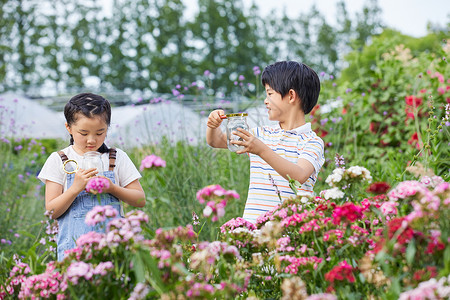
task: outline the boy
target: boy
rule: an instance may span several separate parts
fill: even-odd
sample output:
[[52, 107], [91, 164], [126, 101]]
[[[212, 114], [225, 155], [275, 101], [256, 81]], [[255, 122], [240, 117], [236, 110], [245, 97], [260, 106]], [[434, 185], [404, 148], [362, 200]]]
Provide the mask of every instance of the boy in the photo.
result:
[[[305, 115], [309, 113], [317, 103], [320, 90], [320, 81], [314, 70], [304, 64], [291, 61], [281, 61], [268, 66], [264, 70], [262, 74], [262, 84], [265, 88], [267, 96], [264, 102], [268, 111], [269, 120], [278, 121], [280, 125], [274, 126], [265, 126], [251, 129], [250, 132], [240, 129], [235, 134], [243, 139], [232, 143], [246, 147], [236, 153], [248, 153], [250, 160], [250, 181], [247, 201], [245, 206], [243, 218], [255, 224], [257, 217], [272, 209], [280, 203], [280, 198], [284, 200], [295, 195], [289, 186], [289, 177], [301, 183], [299, 194], [304, 195], [312, 195], [317, 175], [324, 162], [324, 143], [311, 129], [311, 124], [305, 122]], [[219, 127], [222, 121], [221, 116], [225, 114], [221, 109], [210, 112], [207, 122], [206, 140], [209, 145], [215, 148], [227, 148], [226, 136]]]

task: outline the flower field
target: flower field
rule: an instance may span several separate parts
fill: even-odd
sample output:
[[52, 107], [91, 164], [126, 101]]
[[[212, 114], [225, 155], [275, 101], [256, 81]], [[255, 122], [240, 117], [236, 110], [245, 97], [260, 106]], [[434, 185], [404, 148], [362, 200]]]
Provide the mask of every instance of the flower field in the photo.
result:
[[[447, 62], [450, 44], [444, 42], [439, 53], [424, 53], [414, 57], [406, 47], [384, 43], [374, 38], [372, 46], [381, 51], [373, 68], [360, 69], [359, 79], [350, 83], [342, 82], [327, 74], [320, 74], [322, 81], [320, 104], [312, 113], [310, 121], [326, 143], [326, 161], [315, 187], [315, 197], [298, 196], [285, 201], [252, 224], [241, 218], [248, 188], [248, 159], [225, 150], [212, 149], [204, 145], [172, 144], [167, 141], [126, 151], [142, 173], [141, 183], [146, 193], [148, 203], [140, 211], [127, 206], [124, 219], [111, 206], [96, 207], [85, 217], [87, 225], [105, 228], [105, 233], [91, 232], [80, 237], [62, 262], [56, 261], [55, 246], [56, 222], [44, 213], [43, 187], [34, 177], [49, 154], [68, 141], [3, 138], [0, 142], [1, 183], [0, 219], [0, 299], [336, 299], [450, 299], [450, 157], [449, 153], [450, 97], [450, 68]], [[104, 184], [101, 179], [88, 184], [93, 197], [102, 192]], [[291, 188], [295, 193], [300, 183], [292, 181]], [[3, 133], [9, 124], [0, 123]]]

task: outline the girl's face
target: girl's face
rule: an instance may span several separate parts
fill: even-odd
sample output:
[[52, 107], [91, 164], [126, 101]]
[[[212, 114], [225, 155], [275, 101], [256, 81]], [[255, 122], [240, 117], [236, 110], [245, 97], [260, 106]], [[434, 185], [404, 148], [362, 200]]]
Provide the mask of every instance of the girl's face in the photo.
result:
[[100, 116], [90, 117], [92, 118], [87, 117], [82, 114], [77, 114], [76, 122], [69, 126], [66, 122], [65, 126], [69, 133], [73, 136], [74, 142], [73, 146], [76, 152], [82, 155], [83, 154], [90, 151], [97, 151], [101, 146], [103, 144], [106, 137], [108, 126], [103, 118]]

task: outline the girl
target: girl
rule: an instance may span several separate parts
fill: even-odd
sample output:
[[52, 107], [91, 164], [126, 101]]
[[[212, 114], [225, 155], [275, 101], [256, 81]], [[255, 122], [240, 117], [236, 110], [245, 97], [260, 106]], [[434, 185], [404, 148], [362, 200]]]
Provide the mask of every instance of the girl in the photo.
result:
[[75, 242], [78, 237], [92, 230], [101, 231], [101, 229], [89, 226], [84, 222], [86, 213], [99, 203], [97, 198], [85, 192], [84, 190], [89, 179], [98, 174], [97, 168], [86, 169], [80, 169], [72, 174], [66, 174], [63, 164], [70, 159], [80, 163], [86, 152], [96, 151], [101, 153], [101, 159], [104, 166], [109, 166], [108, 170], [100, 175], [109, 178], [110, 186], [101, 195], [101, 205], [111, 205], [122, 213], [121, 200], [132, 206], [141, 207], [145, 206], [145, 194], [139, 182], [140, 174], [126, 153], [120, 149], [108, 148], [104, 143], [111, 118], [111, 107], [108, 101], [101, 96], [89, 93], [82, 93], [69, 100], [64, 109], [64, 113], [66, 121], [65, 126], [71, 137], [69, 146], [62, 150], [51, 154], [44, 165], [38, 177], [45, 185], [45, 205], [47, 211], [53, 211], [52, 217], [58, 220], [59, 228], [57, 240], [57, 254], [58, 260], [63, 260], [65, 250], [75, 248]]

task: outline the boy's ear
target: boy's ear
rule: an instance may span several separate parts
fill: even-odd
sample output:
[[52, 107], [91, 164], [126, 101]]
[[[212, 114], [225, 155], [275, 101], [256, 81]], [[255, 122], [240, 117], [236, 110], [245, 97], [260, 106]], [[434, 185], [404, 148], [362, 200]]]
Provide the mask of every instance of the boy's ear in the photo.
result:
[[289, 99], [289, 103], [293, 103], [297, 100], [298, 96], [295, 90], [291, 89], [288, 92]]

